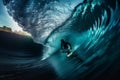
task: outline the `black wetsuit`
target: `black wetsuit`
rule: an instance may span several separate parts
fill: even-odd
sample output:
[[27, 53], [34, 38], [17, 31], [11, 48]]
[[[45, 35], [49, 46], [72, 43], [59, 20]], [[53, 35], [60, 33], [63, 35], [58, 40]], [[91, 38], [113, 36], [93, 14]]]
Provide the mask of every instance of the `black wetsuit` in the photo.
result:
[[72, 48], [70, 43], [69, 42], [65, 42], [62, 38], [61, 43], [61, 49], [62, 49], [64, 53], [65, 51], [68, 55], [70, 53]]

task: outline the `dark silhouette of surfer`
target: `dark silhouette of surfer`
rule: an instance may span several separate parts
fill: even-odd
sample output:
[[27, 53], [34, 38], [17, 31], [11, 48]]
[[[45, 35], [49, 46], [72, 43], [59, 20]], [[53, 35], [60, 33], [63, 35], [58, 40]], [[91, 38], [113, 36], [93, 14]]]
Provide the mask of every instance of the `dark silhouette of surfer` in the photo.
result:
[[71, 52], [72, 50], [72, 47], [70, 43], [69, 42], [65, 42], [62, 38], [61, 43], [61, 48], [63, 51], [63, 52], [67, 53], [68, 56]]
[[67, 53], [67, 57], [74, 57], [80, 61], [80, 62], [84, 62], [83, 61], [77, 54], [74, 53], [77, 53], [72, 51], [72, 47], [70, 43], [65, 41], [62, 39], [61, 40], [61, 50], [65, 53]]

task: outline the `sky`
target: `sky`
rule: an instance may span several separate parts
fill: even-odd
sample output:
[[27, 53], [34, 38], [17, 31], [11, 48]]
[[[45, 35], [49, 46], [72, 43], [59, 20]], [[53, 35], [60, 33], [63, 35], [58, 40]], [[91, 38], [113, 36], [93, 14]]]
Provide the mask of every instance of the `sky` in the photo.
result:
[[7, 10], [3, 4], [2, 0], [0, 0], [0, 27], [5, 26], [12, 28], [12, 31], [17, 31], [15, 30], [20, 31], [22, 31], [22, 27], [21, 29], [16, 22], [15, 22], [11, 16], [9, 16], [9, 13], [8, 15]]

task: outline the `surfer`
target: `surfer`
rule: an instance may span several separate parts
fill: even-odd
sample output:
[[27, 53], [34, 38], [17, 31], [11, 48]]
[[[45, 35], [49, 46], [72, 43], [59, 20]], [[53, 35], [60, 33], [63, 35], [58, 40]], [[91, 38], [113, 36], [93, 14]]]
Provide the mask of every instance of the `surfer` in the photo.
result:
[[69, 42], [65, 42], [62, 38], [61, 43], [61, 48], [64, 53], [67, 53], [67, 57], [71, 56], [72, 54], [72, 47], [70, 43]]
[[73, 53], [72, 48], [72, 47], [70, 43], [69, 42], [65, 42], [62, 38], [61, 43], [61, 48], [62, 52], [67, 53], [67, 57], [74, 57], [81, 62], [83, 62], [83, 59], [79, 57], [76, 53], [78, 52], [74, 51]]

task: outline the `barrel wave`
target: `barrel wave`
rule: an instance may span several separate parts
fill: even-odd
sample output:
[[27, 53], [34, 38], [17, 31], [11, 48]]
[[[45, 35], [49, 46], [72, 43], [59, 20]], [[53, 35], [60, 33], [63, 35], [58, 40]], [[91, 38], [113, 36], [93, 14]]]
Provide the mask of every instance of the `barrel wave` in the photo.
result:
[[[43, 66], [42, 63], [49, 64], [48, 66], [51, 66], [55, 72], [57, 76], [56, 80], [94, 80], [98, 79], [105, 80], [110, 78], [100, 77], [100, 76], [105, 73], [108, 69], [112, 68], [115, 69], [113, 65], [120, 66], [114, 63], [119, 62], [120, 52], [119, 47], [120, 49], [120, 15], [119, 17], [120, 11], [120, 4], [119, 0], [109, 1], [111, 0], [3, 0], [3, 2], [6, 7], [8, 12], [19, 25], [21, 27], [26, 31], [27, 31], [32, 34], [33, 40], [37, 43], [41, 44], [44, 46], [42, 50], [43, 52], [42, 56], [37, 56], [37, 58], [32, 58], [32, 56], [30, 60], [24, 60], [30, 62], [25, 64], [23, 59], [21, 57], [21, 62], [17, 62], [17, 64], [19, 64], [24, 63], [24, 65], [20, 66], [19, 67], [20, 70], [32, 70], [37, 68], [41, 68]], [[72, 57], [67, 57], [66, 53], [61, 52], [61, 39], [63, 39], [68, 42], [72, 45], [72, 49], [73, 55], [70, 56]], [[26, 65], [31, 64], [30, 67]], [[9, 61], [8, 64], [9, 66]]]

